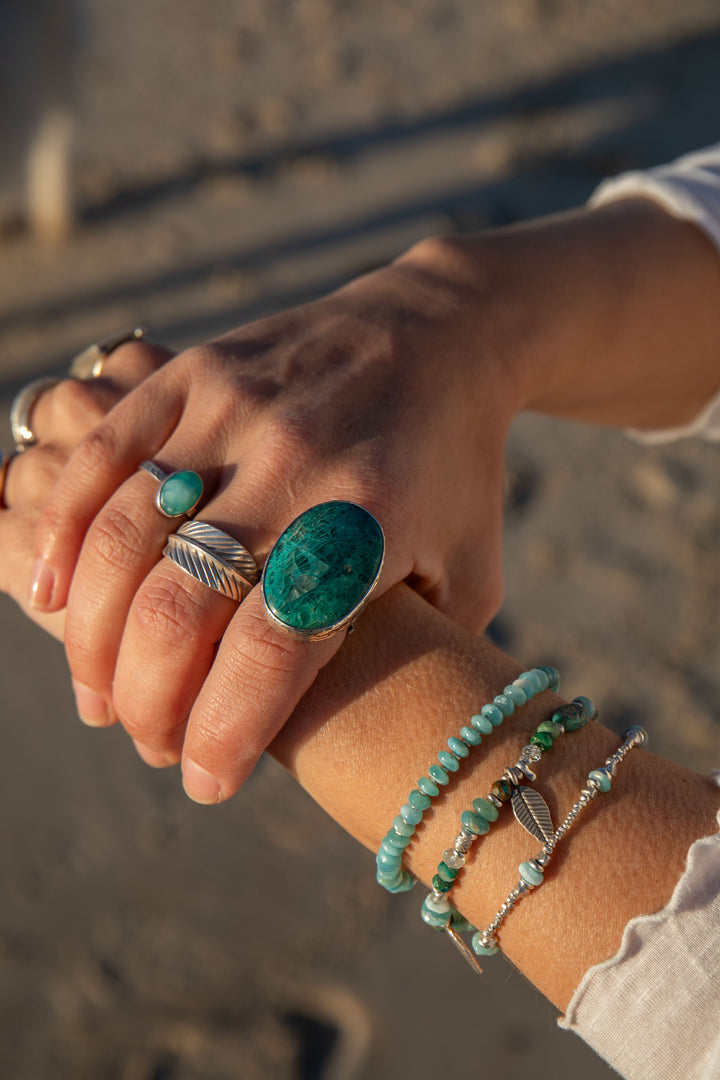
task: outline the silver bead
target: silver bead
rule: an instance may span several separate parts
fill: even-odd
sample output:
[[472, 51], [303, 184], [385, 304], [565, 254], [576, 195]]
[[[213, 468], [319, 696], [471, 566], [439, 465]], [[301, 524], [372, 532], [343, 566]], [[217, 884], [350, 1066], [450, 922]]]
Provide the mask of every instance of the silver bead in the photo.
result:
[[457, 870], [462, 869], [465, 865], [466, 861], [462, 854], [453, 849], [447, 849], [442, 854], [442, 859], [449, 868]]
[[539, 761], [542, 755], [542, 752], [539, 747], [533, 744], [528, 744], [522, 748], [522, 756], [531, 762], [535, 762]]
[[506, 769], [503, 775], [503, 779], [506, 779], [515, 787], [519, 786], [523, 781], [524, 777], [524, 773], [521, 768], [514, 766]]

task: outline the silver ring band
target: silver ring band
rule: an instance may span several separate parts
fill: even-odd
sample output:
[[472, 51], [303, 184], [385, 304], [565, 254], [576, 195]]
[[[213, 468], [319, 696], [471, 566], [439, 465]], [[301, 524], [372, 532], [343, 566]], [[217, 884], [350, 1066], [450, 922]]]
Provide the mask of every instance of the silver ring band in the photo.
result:
[[251, 553], [232, 536], [204, 522], [190, 521], [183, 524], [176, 532], [169, 535], [163, 553], [183, 571], [210, 588], [240, 603], [261, 577], [259, 569]]
[[10, 410], [10, 422], [12, 437], [18, 454], [36, 443], [37, 439], [30, 425], [32, 411], [39, 397], [47, 390], [55, 386], [61, 381], [57, 378], [45, 376], [31, 381], [23, 387], [13, 399]]
[[109, 337], [101, 342], [92, 344], [76, 355], [71, 362], [69, 369], [70, 376], [82, 380], [95, 379], [101, 376], [104, 363], [108, 356], [116, 349], [127, 342], [142, 340], [148, 331], [142, 327], [136, 327], [131, 330]]

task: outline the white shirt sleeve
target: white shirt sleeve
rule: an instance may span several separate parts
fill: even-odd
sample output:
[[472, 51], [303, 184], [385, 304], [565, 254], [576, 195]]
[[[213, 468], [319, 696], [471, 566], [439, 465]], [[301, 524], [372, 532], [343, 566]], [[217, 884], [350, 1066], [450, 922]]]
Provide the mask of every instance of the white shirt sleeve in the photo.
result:
[[[682, 157], [673, 163], [644, 171], [629, 172], [604, 181], [596, 190], [589, 202], [593, 207], [629, 197], [648, 197], [659, 203], [669, 213], [681, 219], [692, 222], [705, 233], [720, 253], [720, 143]], [[640, 432], [632, 430], [628, 433], [640, 441], [651, 444], [667, 442], [692, 436], [700, 437], [712, 441], [720, 441], [720, 391], [690, 424], [662, 431]]]
[[[634, 919], [626, 927], [619, 953], [613, 958], [587, 971], [559, 1025], [578, 1034], [627, 1080], [717, 1080], [720, 1076], [720, 833], [696, 841], [689, 851], [686, 870], [667, 906], [659, 913]], [[720, 771], [712, 777], [720, 785]]]

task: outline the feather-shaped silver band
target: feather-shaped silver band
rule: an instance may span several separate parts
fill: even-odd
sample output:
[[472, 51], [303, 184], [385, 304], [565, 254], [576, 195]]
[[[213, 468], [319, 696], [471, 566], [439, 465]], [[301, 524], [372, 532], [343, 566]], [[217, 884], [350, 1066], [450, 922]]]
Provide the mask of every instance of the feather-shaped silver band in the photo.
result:
[[184, 523], [176, 532], [169, 535], [163, 555], [171, 559], [179, 568], [210, 588], [240, 603], [260, 578], [259, 569], [251, 553], [235, 539], [228, 534], [204, 522], [193, 520]]

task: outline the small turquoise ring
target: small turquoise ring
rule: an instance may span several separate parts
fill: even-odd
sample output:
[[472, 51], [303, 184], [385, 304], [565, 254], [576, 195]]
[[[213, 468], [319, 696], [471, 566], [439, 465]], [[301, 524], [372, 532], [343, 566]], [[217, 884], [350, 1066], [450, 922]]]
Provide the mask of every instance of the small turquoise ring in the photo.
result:
[[370, 599], [377, 586], [384, 561], [385, 542], [382, 527], [371, 513], [356, 503], [345, 501], [331, 501], [314, 506], [298, 516], [284, 531], [271, 549], [264, 566], [261, 582], [262, 600], [271, 623], [294, 637], [317, 640], [328, 637], [348, 627]]
[[174, 518], [190, 515], [197, 507], [205, 490], [200, 474], [190, 470], [179, 471], [167, 474], [151, 461], [147, 460], [142, 462], [139, 468], [145, 470], [160, 483], [154, 500], [157, 508], [166, 518]]

